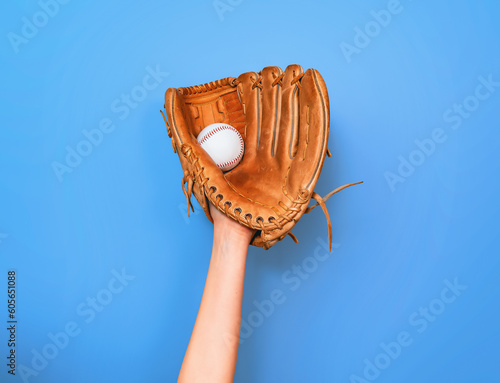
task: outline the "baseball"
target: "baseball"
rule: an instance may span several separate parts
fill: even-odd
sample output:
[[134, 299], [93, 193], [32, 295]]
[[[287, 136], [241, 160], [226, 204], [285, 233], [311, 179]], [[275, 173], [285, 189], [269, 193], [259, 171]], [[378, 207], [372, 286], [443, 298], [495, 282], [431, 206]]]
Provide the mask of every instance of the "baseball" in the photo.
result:
[[222, 123], [214, 123], [204, 128], [200, 133], [197, 138], [202, 148], [206, 151], [216, 164], [222, 171], [228, 171], [234, 168], [242, 159], [244, 151], [244, 142], [242, 137], [236, 129], [230, 125]]

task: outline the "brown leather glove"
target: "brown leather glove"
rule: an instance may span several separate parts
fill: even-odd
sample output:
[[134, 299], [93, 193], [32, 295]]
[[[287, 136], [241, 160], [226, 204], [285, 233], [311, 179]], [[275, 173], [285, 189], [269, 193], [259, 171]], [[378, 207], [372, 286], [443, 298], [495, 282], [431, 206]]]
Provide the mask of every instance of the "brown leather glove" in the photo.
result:
[[[284, 72], [278, 67], [267, 67], [258, 72], [245, 73], [236, 78], [230, 77], [202, 85], [180, 88], [171, 88], [166, 91], [165, 102], [167, 131], [172, 140], [174, 152], [178, 153], [184, 174], [182, 185], [188, 205], [194, 210], [190, 200], [192, 192], [212, 222], [208, 204], [212, 203], [223, 213], [243, 225], [257, 230], [251, 244], [268, 249], [288, 234], [297, 242], [296, 238], [290, 231], [304, 214], [310, 211], [319, 204], [327, 216], [330, 250], [332, 238], [330, 217], [324, 203], [331, 195], [353, 184], [342, 186], [323, 198], [314, 192], [326, 154], [330, 155], [327, 146], [329, 130], [329, 102], [326, 86], [323, 79], [316, 69], [308, 69], [305, 73], [300, 65], [289, 65]], [[200, 146], [196, 138], [202, 129], [213, 123], [224, 123], [234, 126], [245, 140], [245, 152], [240, 164], [224, 174]], [[308, 208], [311, 198], [319, 202]]]

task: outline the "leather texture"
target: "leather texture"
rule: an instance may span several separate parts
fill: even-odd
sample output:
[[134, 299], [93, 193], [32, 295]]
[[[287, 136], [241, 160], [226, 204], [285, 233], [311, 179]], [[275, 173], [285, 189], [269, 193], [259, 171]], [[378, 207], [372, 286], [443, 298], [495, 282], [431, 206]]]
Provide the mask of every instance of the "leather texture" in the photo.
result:
[[[212, 222], [208, 203], [212, 204], [227, 216], [257, 231], [250, 244], [268, 249], [288, 234], [297, 242], [295, 236], [289, 232], [305, 213], [320, 205], [327, 216], [330, 245], [332, 239], [330, 219], [324, 201], [336, 192], [351, 185], [345, 185], [322, 198], [314, 192], [326, 155], [329, 132], [329, 101], [326, 85], [320, 73], [314, 69], [305, 70], [299, 65], [289, 65], [285, 71], [276, 66], [267, 67], [258, 72], [250, 72], [201, 85], [179, 88], [169, 88], [165, 95], [165, 103], [167, 131], [172, 140], [174, 152], [178, 153], [184, 174], [182, 187], [187, 199], [188, 209], [193, 209], [190, 198], [193, 193], [207, 216]], [[196, 139], [201, 130], [211, 123], [224, 123], [234, 126], [245, 140], [245, 151], [240, 164], [224, 174], [200, 146]], [[319, 202], [308, 208], [311, 198]]]

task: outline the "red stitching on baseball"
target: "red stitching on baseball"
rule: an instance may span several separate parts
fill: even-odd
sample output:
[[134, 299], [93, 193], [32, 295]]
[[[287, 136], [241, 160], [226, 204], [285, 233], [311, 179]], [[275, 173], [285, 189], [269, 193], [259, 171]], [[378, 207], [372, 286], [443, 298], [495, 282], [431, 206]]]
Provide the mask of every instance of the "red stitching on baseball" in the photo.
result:
[[221, 164], [215, 164], [220, 168], [224, 168], [239, 162], [243, 156], [243, 152], [244, 142], [241, 136], [237, 130], [233, 127], [229, 125], [223, 125], [215, 128], [208, 133], [199, 141], [200, 145], [204, 143], [212, 136], [217, 132], [223, 131], [224, 130], [228, 130], [233, 131], [237, 133], [237, 136], [240, 141], [240, 151], [236, 158], [228, 162], [225, 162]]
[[226, 129], [219, 126], [211, 131], [207, 134], [201, 139], [200, 144], [204, 143], [204, 142], [216, 132], [218, 132]]

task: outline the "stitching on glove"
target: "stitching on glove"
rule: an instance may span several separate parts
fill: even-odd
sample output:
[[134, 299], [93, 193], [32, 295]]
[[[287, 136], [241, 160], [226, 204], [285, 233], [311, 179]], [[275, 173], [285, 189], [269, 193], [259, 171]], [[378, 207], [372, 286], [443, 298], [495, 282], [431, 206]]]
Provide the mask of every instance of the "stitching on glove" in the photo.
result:
[[286, 188], [287, 186], [287, 180], [290, 172], [291, 166], [289, 166], [287, 170], [286, 176], [285, 176], [283, 184], [282, 189], [283, 194], [291, 201], [293, 201], [293, 199], [289, 194]]
[[[283, 86], [282, 80], [285, 74], [284, 72], [280, 75], [275, 77], [275, 79], [272, 84], [272, 88], [273, 87], [279, 84], [282, 88]], [[274, 76], [274, 73], [273, 74]]]
[[251, 221], [252, 217], [252, 214], [250, 213], [246, 213], [244, 217], [248, 226], [252, 227], [254, 226]]
[[301, 85], [300, 81], [305, 74], [306, 73], [301, 73], [293, 78], [291, 82], [291, 85], [296, 84], [299, 89], [301, 89]]
[[262, 90], [263, 88], [262, 83], [262, 79], [263, 79], [262, 75], [258, 75], [260, 76], [256, 79], [251, 88], [252, 90], [256, 88], [257, 87], [261, 89]]
[[305, 142], [305, 146], [303, 154], [303, 161], [305, 160], [307, 149], [309, 141], [309, 136], [310, 120], [309, 105], [307, 105], [306, 110], [306, 118], [307, 126]]
[[[222, 194], [218, 193], [214, 201], [212, 196], [216, 189], [213, 185], [208, 189], [210, 193], [209, 198], [214, 205], [220, 210], [224, 210], [225, 214], [231, 217], [241, 223], [253, 229], [261, 230], [261, 237], [264, 241], [263, 246], [268, 246], [270, 240], [265, 238], [270, 235], [273, 230], [277, 229], [282, 230], [284, 224], [295, 220], [295, 216], [302, 210], [298, 205], [302, 205], [308, 202], [308, 191], [305, 189], [301, 190], [296, 200], [293, 200], [293, 205], [286, 208], [286, 213], [279, 216], [278, 221], [274, 216], [269, 217], [269, 225], [266, 225], [262, 217], [256, 217], [256, 223], [252, 222], [252, 213], [246, 213], [242, 218], [242, 209], [238, 207], [234, 209], [234, 216], [229, 210], [232, 204], [231, 200], [224, 203], [224, 208], [221, 208], [220, 203], [224, 198]], [[285, 234], [279, 239], [282, 239], [287, 235]]]
[[226, 181], [233, 191], [242, 197], [253, 203], [258, 204], [265, 207], [269, 208], [276, 212], [277, 215], [281, 215], [280, 214], [279, 212], [275, 210], [275, 207], [271, 205], [267, 205], [263, 203], [252, 199], [244, 195], [236, 189], [232, 183], [226, 178], [225, 179]]
[[270, 218], [268, 219], [270, 223], [272, 223], [280, 230], [282, 229], [282, 225], [279, 222], [275, 217], [271, 216], [272, 217], [268, 217]]
[[[283, 227], [279, 219], [285, 223], [293, 221], [298, 212], [302, 210], [298, 205], [302, 205], [307, 202], [308, 202], [306, 193], [305, 195], [301, 192], [296, 200], [293, 200], [293, 205], [287, 207], [283, 204], [286, 213], [279, 215], [278, 220], [272, 216], [269, 219], [270, 224], [268, 225], [264, 224], [263, 219], [255, 223], [251, 221], [252, 214], [247, 212], [244, 216], [244, 221], [241, 217], [242, 209], [238, 207], [234, 209], [235, 216], [228, 209], [232, 204], [231, 200], [224, 203], [224, 208], [220, 208], [220, 210], [224, 210], [225, 213], [237, 220], [241, 223], [245, 224], [254, 229], [259, 229], [268, 234], [276, 228], [282, 229]], [[215, 206], [220, 207], [220, 203], [224, 198], [222, 194], [218, 194], [214, 200], [212, 196], [216, 188], [212, 186], [208, 189], [210, 193], [209, 198]]]
[[191, 95], [208, 92], [217, 88], [229, 85], [235, 87], [235, 79], [232, 77], [228, 77], [222, 79], [207, 83], [199, 85], [179, 88], [179, 89], [183, 95]]
[[224, 204], [225, 210], [225, 214], [228, 215], [228, 210], [232, 205], [233, 204], [229, 201], [226, 201]]
[[235, 217], [238, 222], [242, 224], [243, 224], [243, 222], [240, 217], [242, 210], [242, 209], [238, 207], [233, 211], [238, 215]]
[[194, 156], [191, 146], [187, 144], [184, 144], [180, 147], [183, 154], [188, 160], [191, 164], [193, 169], [193, 183], [197, 178], [201, 188], [208, 182], [209, 178], [205, 177], [204, 172], [204, 168], [199, 165], [199, 158]]
[[265, 231], [264, 220], [261, 216], [258, 216], [256, 219], [257, 224], [260, 225], [261, 231]]

